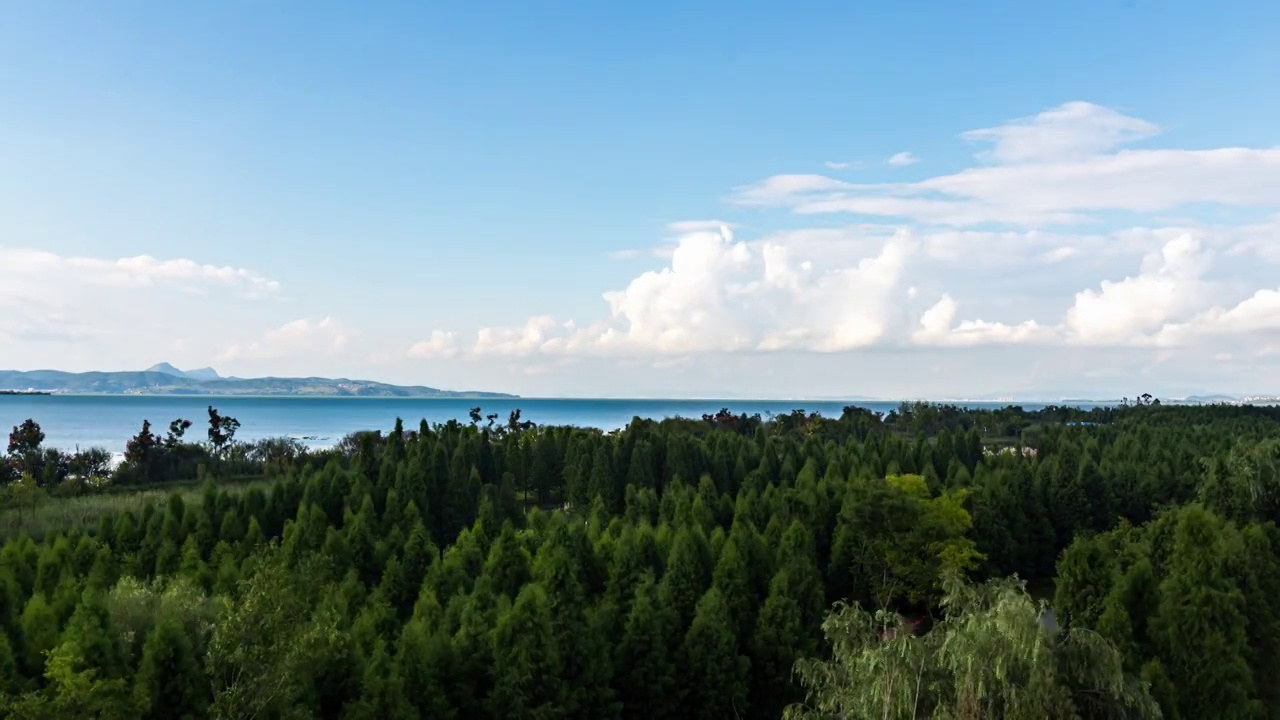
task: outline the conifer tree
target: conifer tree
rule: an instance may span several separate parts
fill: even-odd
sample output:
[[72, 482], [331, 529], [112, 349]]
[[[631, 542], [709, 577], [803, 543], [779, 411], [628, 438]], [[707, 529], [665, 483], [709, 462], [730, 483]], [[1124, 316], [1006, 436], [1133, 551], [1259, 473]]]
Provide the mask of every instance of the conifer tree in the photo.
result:
[[678, 670], [680, 679], [681, 717], [710, 720], [717, 718], [741, 716], [746, 712], [750, 665], [749, 659], [740, 653], [732, 622], [720, 592], [712, 587], [699, 600], [696, 613], [682, 644], [679, 657]]
[[1182, 718], [1213, 717], [1252, 717], [1261, 710], [1247, 662], [1247, 618], [1243, 594], [1226, 572], [1227, 555], [1222, 535], [1222, 521], [1200, 507], [1192, 506], [1179, 511], [1173, 547], [1166, 575], [1159, 587], [1160, 602], [1151, 621], [1151, 631], [1163, 667], [1172, 685], [1176, 712]]
[[574, 691], [562, 675], [563, 659], [552, 629], [553, 618], [551, 605], [543, 588], [536, 583], [525, 586], [509, 611], [499, 616], [493, 635], [494, 686], [487, 703], [492, 717], [548, 717], [565, 713], [565, 695]]
[[147, 635], [133, 685], [133, 700], [141, 718], [146, 720], [166, 718], [203, 718], [208, 705], [208, 686], [204, 679], [196, 652], [180, 621], [172, 615], [163, 614]]
[[680, 716], [675, 694], [678, 687], [675, 660], [679, 647], [678, 618], [651, 575], [646, 575], [637, 587], [616, 653], [616, 666], [621, 670], [616, 679], [623, 718], [638, 720], [645, 718], [663, 720]]

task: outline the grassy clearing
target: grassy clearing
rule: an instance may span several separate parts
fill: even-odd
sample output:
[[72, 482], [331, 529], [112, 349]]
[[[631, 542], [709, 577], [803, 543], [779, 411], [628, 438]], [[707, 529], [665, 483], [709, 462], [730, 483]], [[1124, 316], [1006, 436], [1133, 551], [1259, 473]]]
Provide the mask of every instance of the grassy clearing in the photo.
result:
[[[102, 516], [132, 511], [137, 516], [148, 503], [163, 504], [175, 492], [187, 503], [199, 502], [202, 485], [201, 481], [186, 481], [147, 486], [118, 486], [97, 493], [68, 498], [46, 497], [39, 500], [34, 506], [10, 507], [0, 510], [0, 541], [25, 533], [38, 540], [46, 534], [77, 528], [89, 532], [95, 532]], [[219, 487], [231, 493], [242, 493], [253, 487], [267, 488], [272, 482], [258, 476], [218, 481]]]

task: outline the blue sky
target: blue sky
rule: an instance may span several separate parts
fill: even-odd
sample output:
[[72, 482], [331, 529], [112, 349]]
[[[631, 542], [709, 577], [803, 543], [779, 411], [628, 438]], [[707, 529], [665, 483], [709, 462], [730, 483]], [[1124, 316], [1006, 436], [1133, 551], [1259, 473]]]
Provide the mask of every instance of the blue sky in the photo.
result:
[[[343, 374], [405, 382], [559, 395], [951, 395], [1125, 390], [1139, 383], [1158, 392], [1268, 391], [1280, 345], [1265, 317], [1269, 294], [1234, 315], [1223, 314], [1277, 285], [1280, 121], [1280, 7], [1265, 3], [1130, 2], [870, 3], [359, 3], [10, 3], [0, 37], [0, 367], [124, 370], [162, 360], [242, 374]], [[1117, 184], [1101, 198], [1087, 197], [1093, 176]]]

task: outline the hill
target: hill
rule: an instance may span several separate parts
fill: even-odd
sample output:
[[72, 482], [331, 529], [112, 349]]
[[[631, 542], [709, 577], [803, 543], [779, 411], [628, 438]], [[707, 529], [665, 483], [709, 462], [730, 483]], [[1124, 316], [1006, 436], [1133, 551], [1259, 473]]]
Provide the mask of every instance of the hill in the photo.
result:
[[0, 371], [0, 390], [36, 390], [57, 393], [155, 395], [249, 395], [363, 397], [442, 397], [512, 398], [517, 396], [501, 393], [474, 391], [452, 391], [424, 386], [400, 386], [365, 380], [353, 380], [345, 378], [245, 378], [221, 377], [211, 368], [185, 372], [167, 363], [161, 363], [143, 371], [73, 373], [53, 370], [17, 371]]

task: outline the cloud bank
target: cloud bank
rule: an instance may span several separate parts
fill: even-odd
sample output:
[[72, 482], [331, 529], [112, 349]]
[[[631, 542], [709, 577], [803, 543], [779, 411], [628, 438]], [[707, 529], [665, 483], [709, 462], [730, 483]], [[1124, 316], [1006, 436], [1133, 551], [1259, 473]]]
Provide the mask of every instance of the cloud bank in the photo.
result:
[[[1242, 288], [1234, 266], [1213, 277], [1221, 258], [1248, 256], [1275, 264], [1280, 212], [1280, 150], [1261, 148], [1178, 149], [1129, 147], [1159, 136], [1157, 124], [1086, 102], [1070, 102], [1029, 117], [961, 133], [961, 141], [977, 146], [973, 167], [908, 183], [854, 183], [822, 175], [778, 174], [735, 189], [728, 199], [731, 206], [760, 211], [784, 211], [798, 217], [853, 216], [858, 222], [840, 227], [769, 233], [740, 240], [729, 227], [698, 223], [682, 226], [669, 261], [602, 295], [605, 313], [587, 321], [539, 315], [519, 326], [481, 328], [471, 353], [482, 355], [567, 355], [674, 356], [719, 353], [844, 353], [875, 349], [944, 348], [1017, 345], [1086, 348], [1172, 348], [1225, 339], [1261, 350], [1280, 326], [1280, 287]], [[1186, 222], [1161, 226], [1155, 213], [1218, 205], [1265, 213], [1262, 220], [1239, 225]], [[1028, 295], [1038, 314], [1018, 316], [1018, 303]], [[1132, 226], [1109, 219], [1118, 211], [1146, 221]], [[916, 160], [906, 152], [892, 156], [889, 165], [904, 166]], [[1076, 282], [1056, 295], [1042, 286]], [[975, 306], [1000, 317], [969, 314]]]
[[[867, 182], [810, 173], [778, 173], [728, 189], [722, 205], [656, 229], [651, 247], [586, 250], [595, 258], [627, 261], [575, 286], [595, 288], [569, 304], [547, 305], [538, 287], [558, 280], [541, 277], [493, 322], [472, 322], [449, 307], [393, 314], [386, 322], [345, 317], [340, 292], [321, 307], [293, 307], [277, 282], [262, 272], [183, 258], [66, 256], [24, 247], [0, 247], [0, 346], [91, 368], [104, 348], [116, 348], [142, 366], [164, 358], [188, 365], [227, 363], [246, 372], [331, 367], [398, 369], [413, 380], [416, 368], [458, 373], [461, 382], [480, 387], [489, 372], [576, 387], [593, 367], [598, 384], [640, 367], [674, 389], [677, 377], [749, 372], [752, 383], [776, 375], [832, 383], [843, 366], [949, 374], [961, 385], [972, 371], [1018, 356], [1028, 378], [1064, 371], [1093, 382], [1119, 372], [1142, 377], [1193, 370], [1261, 379], [1280, 356], [1280, 148], [1222, 147], [1183, 149], [1165, 142], [1161, 125], [1113, 108], [1077, 101], [978, 129], [957, 128], [953, 141], [964, 163], [944, 168], [941, 153], [930, 152], [929, 174], [909, 182], [892, 179], [917, 158], [907, 151], [891, 155], [879, 168], [862, 167]], [[850, 161], [827, 161], [830, 171], [863, 166]]]

